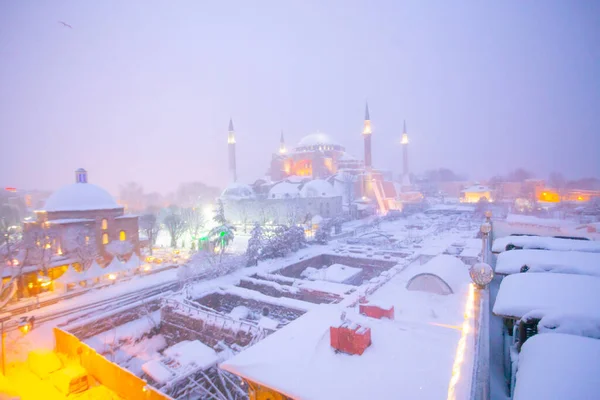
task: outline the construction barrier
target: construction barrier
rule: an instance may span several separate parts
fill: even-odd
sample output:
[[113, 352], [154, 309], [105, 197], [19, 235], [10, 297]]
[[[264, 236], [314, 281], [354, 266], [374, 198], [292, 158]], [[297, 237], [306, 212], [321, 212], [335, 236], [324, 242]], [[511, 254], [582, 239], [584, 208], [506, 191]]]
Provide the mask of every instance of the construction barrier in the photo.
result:
[[58, 328], [54, 328], [55, 344], [55, 351], [68, 357], [79, 361], [82, 367], [86, 369], [91, 376], [103, 385], [124, 399], [131, 400], [174, 400], [170, 397], [149, 386], [146, 382], [120, 366], [108, 360], [103, 356], [97, 353], [93, 348], [82, 342], [75, 336]]

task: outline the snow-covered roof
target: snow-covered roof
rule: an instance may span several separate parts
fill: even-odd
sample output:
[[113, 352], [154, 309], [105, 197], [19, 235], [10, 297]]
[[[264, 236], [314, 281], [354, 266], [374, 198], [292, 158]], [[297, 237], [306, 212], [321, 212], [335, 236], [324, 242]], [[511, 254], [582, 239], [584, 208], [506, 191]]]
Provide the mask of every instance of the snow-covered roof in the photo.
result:
[[245, 199], [250, 199], [255, 197], [255, 194], [252, 188], [248, 185], [240, 183], [232, 183], [222, 192], [221, 197], [234, 200]]
[[110, 273], [111, 271], [103, 269], [98, 263], [94, 260], [89, 268], [85, 271], [86, 279], [92, 279], [99, 278]]
[[96, 185], [88, 183], [74, 183], [62, 187], [53, 193], [45, 202], [44, 210], [49, 212], [68, 211], [80, 211], [99, 210], [120, 209], [122, 208], [106, 190]]
[[302, 138], [297, 144], [297, 148], [314, 146], [323, 145], [331, 145], [338, 146], [338, 144], [328, 135], [324, 133], [319, 132], [310, 134]]
[[506, 251], [506, 247], [510, 244], [525, 249], [542, 249], [562, 251], [579, 251], [600, 253], [600, 241], [580, 240], [558, 238], [537, 236], [506, 236], [494, 240], [492, 248], [492, 252], [501, 252]]
[[209, 368], [217, 363], [218, 359], [216, 351], [198, 340], [188, 341], [190, 340], [185, 340], [174, 345], [164, 350], [163, 354], [177, 360], [181, 365], [186, 365], [194, 363], [203, 369]]
[[279, 199], [296, 198], [300, 196], [300, 193], [298, 189], [298, 184], [291, 183], [286, 180], [274, 184], [269, 191], [268, 196], [269, 199]]
[[58, 278], [53, 282], [57, 282], [63, 284], [77, 283], [88, 279], [85, 273], [81, 273], [76, 271], [73, 267], [69, 266], [67, 270]]
[[47, 220], [48, 224], [53, 225], [60, 225], [71, 224], [82, 223], [86, 223], [95, 222], [93, 221], [95, 220], [91, 219], [73, 218], [75, 219], [63, 219]]
[[539, 399], [550, 400], [585, 400], [597, 398], [600, 391], [600, 361], [600, 340], [564, 334], [556, 333], [552, 334], [538, 334], [528, 339], [524, 344], [519, 355], [516, 383], [513, 400], [521, 400]]
[[421, 274], [431, 274], [437, 276], [447, 283], [454, 293], [460, 292], [462, 289], [470, 283], [468, 268], [459, 258], [450, 255], [441, 254], [437, 255], [417, 269], [412, 270], [409, 279], [411, 279]]
[[431, 399], [446, 398], [456, 349], [460, 334], [457, 330], [424, 325], [407, 329], [405, 325], [396, 321], [371, 319], [348, 311], [348, 318], [357, 323], [371, 328], [372, 345], [360, 356], [338, 353], [331, 347], [329, 328], [340, 323], [340, 312], [349, 310], [330, 305], [323, 305], [309, 312], [263, 340], [221, 364], [221, 368], [254, 382], [274, 389], [291, 398], [316, 400], [325, 399], [380, 399], [394, 397], [392, 393], [401, 393], [402, 397], [411, 399], [424, 398]]
[[162, 358], [149, 361], [142, 365], [142, 370], [156, 382], [163, 384], [199, 370], [205, 370], [213, 366], [218, 362], [218, 357], [215, 351], [198, 340], [191, 341], [184, 340], [164, 350], [163, 355], [168, 359]]
[[496, 265], [495, 272], [499, 274], [512, 274], [519, 273], [522, 267], [526, 265], [529, 269], [528, 272], [554, 272], [572, 274], [578, 274], [600, 276], [600, 253], [568, 251], [537, 250], [533, 249], [522, 249], [503, 252], [498, 255]]
[[332, 185], [325, 180], [319, 179], [314, 179], [305, 183], [302, 187], [300, 191], [301, 196], [306, 198], [323, 197], [333, 197], [338, 196], [334, 189]]
[[596, 277], [555, 273], [545, 273], [524, 273], [509, 275], [502, 280], [493, 309], [493, 314], [510, 317], [520, 318], [527, 313], [537, 310], [550, 310], [596, 316], [600, 316], [600, 278]]
[[356, 157], [347, 152], [344, 152], [339, 159], [339, 161], [359, 161]]

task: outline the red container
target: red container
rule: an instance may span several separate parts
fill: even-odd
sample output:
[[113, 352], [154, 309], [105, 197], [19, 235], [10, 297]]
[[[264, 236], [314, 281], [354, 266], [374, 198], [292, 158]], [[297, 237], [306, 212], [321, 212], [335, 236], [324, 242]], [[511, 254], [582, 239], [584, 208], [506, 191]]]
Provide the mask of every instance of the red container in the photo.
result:
[[370, 328], [361, 326], [350, 322], [345, 322], [337, 327], [330, 327], [330, 332], [331, 346], [337, 350], [349, 354], [355, 354], [362, 355], [367, 347], [371, 344], [371, 332]]
[[359, 310], [360, 314], [379, 319], [385, 317], [389, 319], [394, 319], [394, 307], [392, 306], [386, 309], [376, 305], [364, 304], [359, 304]]

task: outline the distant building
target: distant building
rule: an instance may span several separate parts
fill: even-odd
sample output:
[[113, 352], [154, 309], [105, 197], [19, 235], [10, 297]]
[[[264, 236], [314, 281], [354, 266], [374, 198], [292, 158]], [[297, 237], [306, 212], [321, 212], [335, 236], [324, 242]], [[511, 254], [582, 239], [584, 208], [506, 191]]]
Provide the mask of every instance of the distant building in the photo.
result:
[[493, 201], [492, 194], [492, 189], [487, 186], [477, 184], [466, 188], [461, 191], [461, 196], [460, 201], [464, 203], [476, 203], [483, 199], [487, 201], [492, 202]]
[[[234, 221], [246, 220], [255, 221], [282, 221], [287, 219], [282, 216], [298, 212], [303, 215], [319, 215], [324, 218], [334, 217], [343, 213], [363, 214], [376, 209], [381, 213], [402, 207], [400, 200], [400, 184], [392, 181], [392, 173], [374, 168], [371, 148], [372, 132], [369, 110], [367, 105], [362, 133], [364, 144], [364, 161], [348, 153], [344, 147], [328, 135], [320, 132], [310, 134], [301, 139], [295, 147], [287, 148], [282, 131], [278, 151], [272, 155], [266, 178], [258, 180], [252, 186], [236, 184], [236, 174], [232, 173], [232, 183], [222, 194], [223, 201], [227, 204], [226, 211]], [[402, 136], [404, 159], [404, 190], [408, 192], [412, 190], [408, 176], [408, 165], [407, 152], [408, 138], [405, 130]], [[234, 171], [236, 163], [235, 158], [233, 127], [230, 122], [228, 138], [230, 170]]]

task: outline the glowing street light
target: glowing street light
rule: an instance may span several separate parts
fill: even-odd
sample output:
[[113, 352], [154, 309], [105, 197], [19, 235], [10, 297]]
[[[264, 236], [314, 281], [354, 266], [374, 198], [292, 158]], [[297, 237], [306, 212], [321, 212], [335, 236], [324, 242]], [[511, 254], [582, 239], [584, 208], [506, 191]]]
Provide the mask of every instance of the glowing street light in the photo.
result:
[[111, 272], [108, 276], [108, 280], [109, 279], [114, 281], [116, 278], [116, 274], [112, 273]]
[[494, 276], [494, 272], [492, 268], [489, 264], [481, 262], [475, 264], [469, 269], [469, 273], [472, 280], [479, 289], [484, 289], [492, 280]]

